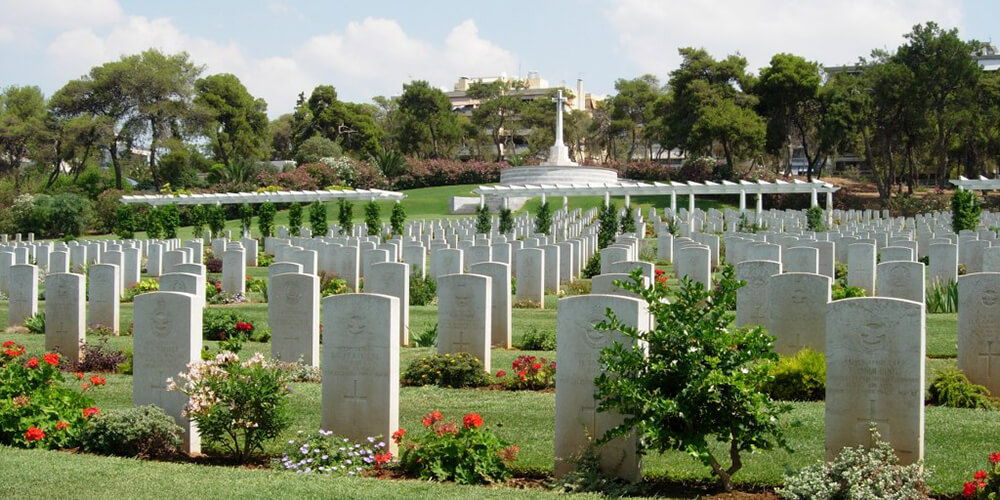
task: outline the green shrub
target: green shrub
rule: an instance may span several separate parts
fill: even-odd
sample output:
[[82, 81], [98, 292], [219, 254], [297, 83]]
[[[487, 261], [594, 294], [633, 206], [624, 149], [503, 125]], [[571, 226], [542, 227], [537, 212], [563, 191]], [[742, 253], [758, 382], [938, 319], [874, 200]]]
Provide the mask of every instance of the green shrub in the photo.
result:
[[958, 313], [958, 286], [957, 282], [953, 280], [933, 284], [926, 290], [926, 307], [927, 313]]
[[52, 197], [51, 211], [44, 227], [48, 228], [48, 234], [55, 236], [79, 236], [83, 234], [88, 224], [91, 210], [89, 200], [74, 193], [62, 193]]
[[271, 202], [263, 202], [258, 208], [258, 229], [262, 238], [273, 236], [274, 226], [274, 219], [276, 211], [275, 205]]
[[194, 205], [189, 208], [188, 214], [189, 222], [192, 228], [192, 233], [193, 237], [198, 239], [202, 238], [207, 220], [207, 207], [203, 205]]
[[262, 251], [258, 251], [258, 260], [257, 267], [269, 267], [275, 261], [273, 256]]
[[625, 210], [625, 213], [620, 217], [618, 226], [621, 233], [636, 233], [636, 227], [634, 219], [629, 212], [629, 210]]
[[550, 206], [547, 200], [546, 202], [539, 204], [538, 211], [535, 218], [535, 231], [539, 233], [549, 234], [551, 227], [552, 219]]
[[823, 209], [818, 206], [813, 206], [806, 211], [807, 225], [808, 231], [821, 232], [826, 230], [825, 225]]
[[238, 312], [230, 308], [221, 309], [215, 308], [208, 308], [204, 310], [203, 321], [203, 339], [222, 341], [238, 337], [244, 340], [263, 341], [264, 336], [270, 334], [263, 328], [258, 328], [246, 314]]
[[789, 401], [822, 401], [825, 396], [825, 380], [826, 372], [825, 357], [823, 353], [805, 349], [793, 356], [780, 358], [778, 362], [771, 365], [770, 372], [772, 379], [764, 384], [762, 389], [774, 399]]
[[412, 306], [421, 306], [430, 305], [436, 296], [436, 282], [428, 276], [421, 277], [418, 272], [411, 270], [409, 282], [409, 304]]
[[508, 208], [501, 208], [499, 215], [499, 232], [502, 234], [509, 234], [513, 232], [514, 224], [513, 212]]
[[438, 334], [438, 326], [436, 322], [433, 326], [426, 329], [421, 332], [414, 334], [411, 338], [411, 344], [417, 347], [432, 347], [436, 346]]
[[137, 295], [145, 293], [154, 292], [159, 290], [158, 280], [151, 278], [145, 278], [126, 289], [121, 302], [131, 303]]
[[301, 228], [302, 221], [303, 209], [300, 203], [292, 203], [289, 207], [288, 213], [289, 219], [289, 232], [294, 236], [299, 236]]
[[413, 362], [407, 369], [402, 378], [403, 385], [412, 386], [434, 385], [451, 388], [478, 387], [488, 385], [489, 381], [482, 362], [474, 356], [468, 353], [435, 355], [422, 358], [418, 361]]
[[832, 300], [839, 300], [849, 298], [865, 297], [867, 295], [864, 289], [852, 286], [843, 286], [839, 284], [833, 284], [831, 294]]
[[955, 234], [963, 230], [975, 230], [979, 223], [981, 212], [981, 207], [974, 192], [959, 188], [955, 190], [951, 200], [952, 216], [952, 227]]
[[309, 216], [312, 233], [315, 236], [325, 237], [328, 231], [326, 204], [317, 201], [309, 205]]
[[168, 239], [177, 238], [177, 232], [180, 225], [180, 215], [176, 205], [171, 204], [161, 206], [156, 209], [156, 213], [164, 232], [164, 237]]
[[390, 221], [391, 231], [394, 236], [402, 237], [404, 230], [404, 226], [406, 219], [406, 213], [405, 208], [401, 203], [397, 202], [393, 206], [390, 217]]
[[522, 350], [541, 351], [552, 351], [556, 350], [556, 332], [551, 330], [541, 330], [536, 327], [531, 327], [523, 336], [518, 348]]
[[287, 376], [280, 368], [270, 365], [259, 352], [242, 362], [235, 353], [224, 352], [217, 355], [213, 360], [196, 362], [189, 365], [189, 372], [180, 376], [186, 381], [182, 387], [168, 378], [168, 390], [177, 391], [188, 396], [189, 400], [182, 415], [195, 421], [204, 442], [211, 447], [218, 447], [240, 462], [247, 461], [255, 452], [264, 452], [264, 443], [278, 437], [290, 424]]
[[206, 221], [213, 236], [217, 238], [222, 236], [225, 227], [226, 217], [225, 211], [221, 205], [215, 205], [213, 206], [209, 206], [206, 210]]
[[599, 209], [598, 214], [599, 229], [598, 236], [598, 249], [602, 249], [614, 242], [618, 232], [618, 224], [617, 211], [614, 203], [610, 203], [606, 206], [603, 206]]
[[114, 229], [116, 235], [124, 239], [133, 239], [136, 227], [136, 223], [134, 215], [134, 210], [131, 204], [122, 204], [118, 206], [116, 217], [116, 221]]
[[461, 423], [446, 421], [440, 411], [431, 411], [422, 419], [426, 430], [407, 441], [404, 433], [397, 433], [392, 436], [401, 446], [400, 466], [407, 475], [424, 479], [433, 479], [439, 481], [454, 481], [460, 484], [480, 484], [498, 482], [510, 476], [508, 465], [516, 459], [519, 448], [503, 441], [492, 431], [484, 428], [481, 416], [477, 413], [466, 414]]
[[492, 228], [492, 221], [489, 208], [484, 204], [477, 209], [476, 226], [476, 234], [489, 234]]
[[338, 202], [338, 225], [340, 226], [339, 233], [341, 235], [345, 235], [350, 233], [352, 227], [353, 213], [353, 205], [345, 199], [340, 199]]
[[592, 256], [585, 266], [582, 271], [583, 278], [590, 279], [599, 274], [601, 274], [600, 269], [600, 252], [598, 251]]
[[319, 273], [320, 283], [320, 289], [321, 297], [324, 297], [346, 293], [348, 290], [347, 282], [333, 274], [328, 274], [322, 271]]
[[820, 500], [915, 499], [928, 499], [929, 488], [925, 485], [928, 473], [920, 463], [900, 467], [898, 458], [890, 445], [881, 439], [876, 428], [872, 427], [870, 431], [874, 446], [870, 447], [844, 447], [831, 463], [819, 463], [785, 476], [784, 486], [775, 489], [781, 498], [789, 500]]
[[109, 411], [92, 417], [83, 430], [81, 438], [81, 446], [84, 451], [97, 454], [147, 458], [170, 457], [177, 453], [181, 444], [182, 429], [174, 423], [173, 418], [165, 414], [163, 410], [156, 406], [150, 405]]
[[365, 207], [365, 221], [367, 233], [370, 236], [379, 236], [381, 228], [380, 208], [377, 202], [373, 200], [367, 203]]
[[573, 280], [563, 285], [563, 295], [568, 296], [585, 295], [591, 293], [591, 282], [588, 280]]
[[846, 279], [848, 272], [848, 267], [846, 263], [842, 263], [838, 262], [839, 263], [835, 263], [835, 280], [841, 280]]
[[928, 388], [928, 403], [939, 406], [945, 406], [957, 408], [991, 408], [995, 406], [986, 387], [970, 382], [966, 375], [956, 368], [948, 367], [938, 372]]
[[31, 333], [45, 335], [45, 314], [44, 310], [40, 310], [34, 315], [25, 319], [24, 324], [25, 328]]
[[248, 204], [245, 203], [238, 206], [238, 213], [241, 223], [241, 234], [250, 234], [253, 215], [253, 208]]

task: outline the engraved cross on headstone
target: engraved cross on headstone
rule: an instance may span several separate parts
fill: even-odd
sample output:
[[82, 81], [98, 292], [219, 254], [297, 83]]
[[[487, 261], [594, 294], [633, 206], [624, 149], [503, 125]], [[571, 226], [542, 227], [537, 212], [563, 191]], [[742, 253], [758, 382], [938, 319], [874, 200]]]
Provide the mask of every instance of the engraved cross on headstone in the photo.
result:
[[992, 346], [998, 342], [991, 340], [987, 342], [987, 349], [985, 353], [979, 353], [978, 356], [986, 358], [987, 372], [987, 376], [992, 376], [992, 359], [996, 357], [1000, 358], [1000, 352], [995, 352]]
[[367, 397], [358, 394], [358, 379], [355, 378], [353, 381], [353, 390], [351, 395], [344, 394], [344, 399], [348, 401], [355, 404], [365, 404], [367, 401]]

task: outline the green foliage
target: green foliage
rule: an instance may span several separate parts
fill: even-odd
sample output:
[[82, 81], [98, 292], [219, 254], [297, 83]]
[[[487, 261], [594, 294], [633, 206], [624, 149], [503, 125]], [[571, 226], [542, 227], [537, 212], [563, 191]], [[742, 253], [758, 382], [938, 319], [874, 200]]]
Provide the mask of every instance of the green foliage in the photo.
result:
[[223, 341], [235, 338], [240, 338], [244, 340], [262, 341], [269, 335], [265, 328], [259, 328], [254, 324], [254, 320], [246, 314], [231, 308], [206, 308], [203, 315], [202, 331], [203, 330], [203, 339]]
[[226, 217], [224, 209], [221, 205], [212, 205], [207, 208], [207, 216], [206, 218], [208, 226], [212, 233], [213, 237], [217, 238], [222, 236], [225, 227]]
[[951, 199], [952, 219], [952, 229], [957, 234], [963, 230], [976, 230], [980, 221], [981, 207], [974, 192], [962, 189], [956, 189]]
[[876, 427], [872, 426], [870, 430], [873, 446], [868, 448], [863, 446], [843, 448], [832, 462], [809, 466], [785, 476], [785, 485], [775, 490], [785, 500], [863, 500], [879, 498], [908, 499], [929, 499], [929, 489], [926, 484], [928, 473], [920, 462], [905, 467], [898, 464], [899, 460], [890, 444], [882, 440]]
[[367, 202], [365, 209], [365, 222], [368, 236], [378, 236], [381, 228], [380, 207], [374, 200]]
[[[601, 351], [602, 374], [595, 381], [600, 411], [615, 411], [626, 416], [623, 422], [606, 433], [597, 444], [635, 432], [650, 449], [662, 453], [668, 450], [685, 450], [710, 468], [727, 492], [733, 489], [732, 475], [741, 469], [740, 452], [785, 446], [777, 418], [790, 408], [776, 403], [758, 389], [771, 379], [765, 361], [776, 361], [771, 338], [761, 327], [738, 329], [730, 328], [737, 290], [743, 283], [735, 278], [733, 267], [726, 264], [714, 289], [709, 293], [702, 284], [683, 279], [681, 286], [670, 291], [655, 285], [643, 289], [639, 270], [632, 271], [632, 280], [622, 284], [623, 288], [637, 294], [646, 301], [655, 322], [653, 331], [640, 331], [619, 321], [611, 310], [606, 311], [608, 319], [597, 326], [598, 331], [615, 331], [639, 343], [648, 343], [648, 356], [644, 347], [616, 342]], [[731, 462], [727, 468], [721, 464], [708, 440], [713, 440], [728, 444]]]
[[[748, 218], [746, 212], [740, 215], [737, 227], [737, 232], [752, 233], [756, 233], [764, 229], [764, 227], [756, 222], [756, 220], [752, 221]], [[674, 228], [670, 233], [677, 236], [676, 221], [672, 216], [668, 222], [668, 228], [672, 222], [674, 227]]]
[[958, 313], [958, 283], [952, 279], [946, 282], [938, 282], [931, 285], [926, 292], [926, 310], [928, 314], [943, 313]]
[[290, 204], [288, 212], [289, 222], [289, 230], [292, 235], [299, 237], [302, 223], [303, 208], [299, 202]]
[[345, 199], [340, 199], [338, 202], [338, 224], [340, 227], [339, 234], [344, 235], [349, 234], [352, 228], [353, 214], [353, 205]]
[[555, 387], [556, 362], [530, 355], [520, 355], [512, 362], [511, 371], [499, 370], [496, 374], [497, 381], [509, 390], [540, 390]]
[[347, 293], [348, 287], [346, 280], [340, 278], [335, 275], [320, 272], [320, 291], [321, 297], [336, 295]]
[[329, 228], [328, 229], [326, 205], [323, 203], [317, 201], [310, 204], [309, 211], [309, 216], [311, 229], [314, 236], [318, 236], [325, 237]]
[[188, 396], [189, 400], [182, 415], [196, 422], [203, 441], [211, 447], [220, 447], [238, 461], [245, 462], [255, 453], [264, 451], [264, 443], [277, 437], [289, 426], [291, 421], [288, 410], [290, 390], [287, 385], [287, 375], [278, 367], [269, 364], [259, 352], [242, 363], [237, 355], [230, 352], [221, 352], [213, 360], [196, 362], [190, 365], [189, 372], [180, 376], [187, 381], [181, 387], [168, 379], [168, 390], [178, 391]]
[[957, 408], [973, 408], [990, 409], [996, 406], [990, 398], [990, 394], [986, 387], [971, 382], [964, 373], [953, 367], [943, 368], [938, 372], [928, 388], [928, 403], [936, 405]]
[[539, 204], [538, 211], [535, 218], [535, 228], [536, 232], [548, 235], [551, 228], [552, 219], [549, 202], [548, 201]]
[[[29, 356], [24, 346], [6, 340], [0, 353], [0, 445], [33, 448], [57, 449], [74, 446], [78, 443], [80, 429], [84, 426], [86, 419], [99, 411], [94, 406], [94, 400], [85, 394], [91, 386], [81, 392], [76, 384], [67, 384], [59, 369], [60, 357], [57, 353], [47, 353], [42, 357]], [[104, 385], [104, 379], [95, 379], [95, 385]]]
[[806, 214], [808, 231], [821, 232], [826, 230], [824, 218], [824, 213], [822, 208], [818, 206], [813, 206], [807, 210]]
[[777, 363], [772, 364], [770, 371], [772, 380], [764, 383], [762, 389], [774, 399], [788, 401], [822, 401], [825, 396], [826, 367], [825, 354], [806, 349], [791, 357], [781, 357]]
[[536, 327], [533, 327], [524, 334], [520, 343], [517, 347], [522, 350], [535, 351], [555, 351], [556, 347], [556, 332], [551, 330], [543, 330]]
[[373, 437], [359, 443], [353, 443], [347, 439], [334, 436], [332, 431], [320, 430], [317, 434], [299, 432], [295, 439], [289, 440], [280, 459], [272, 461], [275, 469], [305, 475], [318, 475], [359, 476], [366, 470], [377, 470], [391, 460], [387, 444]]
[[394, 236], [402, 237], [406, 220], [406, 210], [402, 203], [393, 203], [393, 205], [390, 217], [390, 221], [391, 231]]
[[131, 303], [137, 295], [145, 293], [154, 292], [159, 290], [159, 285], [158, 280], [151, 278], [145, 278], [126, 289], [123, 295], [122, 302]]
[[409, 304], [412, 306], [421, 306], [430, 305], [436, 296], [436, 282], [429, 275], [421, 277], [419, 272], [415, 272], [411, 269], [409, 281]]
[[513, 212], [508, 208], [501, 208], [499, 215], [499, 230], [500, 234], [509, 234], [513, 232], [514, 227], [514, 223]]
[[126, 239], [133, 239], [136, 228], [136, 224], [133, 207], [128, 204], [122, 204], [118, 206], [115, 227], [115, 234], [121, 238]]
[[488, 379], [482, 362], [470, 353], [459, 352], [461, 353], [435, 355], [423, 358], [410, 364], [402, 377], [402, 385], [411, 386], [436, 385], [440, 387], [455, 388], [488, 386]]
[[203, 130], [215, 158], [227, 163], [237, 158], [260, 159], [264, 157], [268, 138], [268, 119], [266, 113], [267, 106], [263, 99], [255, 99], [235, 75], [225, 73], [211, 75], [195, 81], [196, 94], [195, 103], [206, 115]]
[[408, 167], [405, 157], [397, 151], [390, 149], [386, 149], [379, 147], [373, 154], [368, 157], [368, 162], [377, 168], [388, 179], [393, 179], [405, 173]]
[[436, 322], [432, 327], [427, 328], [421, 332], [415, 333], [411, 336], [411, 344], [417, 347], [435, 347], [437, 342], [438, 332], [438, 326]]
[[489, 234], [492, 227], [492, 223], [489, 208], [484, 204], [477, 209], [476, 230], [476, 234]]
[[176, 205], [170, 204], [158, 207], [156, 211], [157, 217], [160, 221], [160, 225], [163, 229], [165, 238], [170, 239], [177, 238], [177, 232], [180, 226], [180, 215]]
[[[403, 92], [398, 101], [398, 143], [403, 153], [420, 157], [438, 158], [447, 156], [450, 150], [458, 143], [461, 134], [458, 117], [452, 110], [451, 102], [446, 94], [423, 80], [417, 80], [403, 85]], [[396, 177], [383, 170], [388, 178]]]
[[981, 469], [973, 473], [972, 480], [964, 482], [963, 493], [963, 497], [978, 500], [996, 500], [1000, 495], [1000, 452], [991, 452], [988, 457], [989, 463], [985, 469]]
[[202, 205], [194, 205], [190, 207], [188, 214], [190, 223], [192, 227], [192, 232], [195, 238], [201, 238], [203, 234], [205, 226], [207, 222], [208, 214], [208, 210], [206, 206]]
[[343, 151], [341, 147], [333, 141], [325, 137], [319, 136], [314, 136], [307, 139], [298, 146], [294, 158], [297, 164], [300, 165], [319, 162], [323, 158], [339, 157], [343, 155]]
[[44, 310], [40, 310], [32, 316], [24, 320], [24, 326], [30, 333], [45, 335], [45, 314]]
[[618, 234], [619, 224], [614, 203], [610, 203], [600, 208], [598, 214], [599, 231], [598, 234], [598, 249], [602, 249], [613, 243]]
[[831, 297], [833, 301], [842, 299], [863, 297], [867, 296], [865, 290], [859, 287], [847, 286], [835, 283], [832, 287]]
[[594, 446], [590, 445], [578, 456], [570, 458], [575, 465], [574, 469], [552, 484], [554, 490], [564, 493], [596, 493], [609, 498], [619, 498], [631, 496], [637, 496], [638, 488], [634, 485], [604, 472], [602, 468], [601, 458]]
[[410, 476], [441, 481], [454, 481], [460, 484], [487, 484], [501, 481], [510, 476], [508, 464], [516, 459], [518, 448], [503, 441], [492, 431], [482, 427], [483, 421], [478, 413], [466, 414], [461, 424], [445, 420], [441, 412], [433, 411], [423, 418], [424, 432], [407, 441], [402, 434], [397, 439], [401, 445], [400, 467]]
[[83, 430], [81, 437], [81, 448], [89, 453], [130, 457], [151, 458], [169, 457], [178, 453], [181, 442], [182, 429], [159, 407], [150, 405], [109, 411], [92, 417]]
[[[36, 209], [34, 216], [38, 221], [38, 225], [26, 228], [22, 228], [22, 232], [34, 232], [39, 236], [79, 236], [83, 234], [88, 224], [91, 210], [90, 202], [78, 194], [72, 193], [61, 193], [51, 197], [40, 195], [36, 197]], [[49, 202], [46, 206], [46, 197]]]
[[585, 266], [582, 271], [582, 276], [586, 279], [590, 279], [599, 274], [601, 274], [600, 267], [600, 255], [599, 251], [592, 256]]
[[273, 236], [274, 226], [274, 219], [276, 212], [276, 208], [274, 204], [268, 201], [261, 204], [258, 208], [258, 229], [262, 238]]
[[253, 215], [253, 208], [248, 204], [244, 203], [239, 206], [238, 211], [239, 218], [241, 222], [241, 235], [250, 235]]
[[628, 210], [625, 210], [625, 213], [620, 217], [619, 226], [621, 233], [636, 233], [636, 227], [635, 222]]

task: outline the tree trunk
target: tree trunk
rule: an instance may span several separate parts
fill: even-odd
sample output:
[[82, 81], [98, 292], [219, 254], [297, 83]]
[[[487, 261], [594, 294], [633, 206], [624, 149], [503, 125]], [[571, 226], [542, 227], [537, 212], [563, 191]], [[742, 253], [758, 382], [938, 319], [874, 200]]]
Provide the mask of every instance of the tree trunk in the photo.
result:
[[151, 138], [149, 160], [148, 164], [152, 178], [154, 186], [158, 190], [162, 187], [162, 183], [156, 168], [156, 152], [158, 133], [158, 128], [151, 119], [150, 128], [151, 126]]
[[117, 136], [109, 147], [109, 156], [110, 154], [115, 174], [115, 181], [116, 189], [123, 189], [123, 181], [120, 160], [118, 154], [118, 147]]

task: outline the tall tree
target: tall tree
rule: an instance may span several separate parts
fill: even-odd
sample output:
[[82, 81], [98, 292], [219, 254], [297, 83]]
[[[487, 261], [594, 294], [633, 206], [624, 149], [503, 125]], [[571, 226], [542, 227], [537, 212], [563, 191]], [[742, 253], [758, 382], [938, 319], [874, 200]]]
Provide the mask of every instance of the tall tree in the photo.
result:
[[329, 85], [320, 85], [315, 88], [307, 100], [301, 93], [293, 118], [293, 128], [295, 135], [295, 147], [313, 136], [321, 136], [341, 144], [344, 150], [364, 156], [374, 154], [377, 150], [382, 132], [375, 123], [374, 115], [378, 109], [371, 109], [364, 105], [339, 101], [334, 87]]
[[[431, 157], [435, 158], [443, 156], [443, 152], [456, 144], [460, 136], [460, 130], [456, 116], [452, 111], [450, 100], [441, 90], [433, 87], [426, 81], [419, 80], [403, 85], [403, 92], [398, 101], [398, 109], [403, 118], [402, 130], [406, 132], [400, 136], [400, 146], [404, 153]], [[422, 151], [422, 146], [430, 142], [430, 152]]]
[[467, 94], [470, 98], [478, 100], [480, 105], [472, 112], [472, 121], [480, 127], [488, 130], [492, 137], [496, 150], [496, 161], [501, 161], [504, 156], [503, 146], [510, 131], [517, 127], [517, 121], [524, 106], [524, 102], [520, 94], [527, 84], [521, 80], [496, 80], [492, 82], [475, 82], [470, 84]]
[[20, 187], [21, 164], [27, 157], [34, 140], [40, 135], [45, 133], [46, 107], [44, 97], [40, 89], [35, 86], [11, 86], [0, 91], [0, 174], [13, 173], [15, 180], [15, 187]]
[[237, 77], [231, 74], [216, 74], [195, 81], [196, 94], [195, 103], [205, 115], [203, 132], [209, 140], [216, 159], [228, 166], [232, 158], [263, 159], [268, 139], [268, 121], [266, 113], [266, 102], [262, 99], [255, 99], [247, 90]]
[[631, 80], [621, 79], [616, 81], [615, 88], [618, 93], [612, 98], [613, 106], [612, 118], [616, 123], [617, 128], [623, 131], [629, 138], [629, 147], [626, 158], [631, 159], [639, 145], [643, 146], [643, 157], [647, 158], [652, 156], [652, 134], [647, 128], [655, 118], [654, 111], [654, 104], [661, 92], [659, 80], [653, 75], [647, 74]]
[[293, 114], [284, 114], [270, 122], [268, 128], [270, 136], [270, 151], [269, 156], [271, 160], [289, 160], [293, 158], [294, 154]]
[[[807, 179], [812, 180], [813, 170], [824, 157], [818, 143], [819, 130], [821, 121], [820, 76], [818, 64], [810, 62], [799, 56], [785, 53], [773, 55], [769, 65], [761, 70], [760, 77], [754, 89], [755, 94], [760, 98], [758, 109], [767, 119], [767, 131], [765, 148], [768, 153], [781, 157], [793, 136], [797, 138], [807, 162]], [[786, 175], [790, 174], [791, 163], [786, 164]]]

